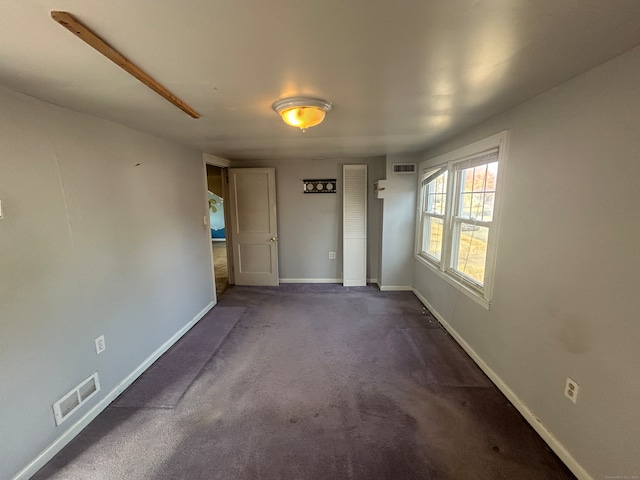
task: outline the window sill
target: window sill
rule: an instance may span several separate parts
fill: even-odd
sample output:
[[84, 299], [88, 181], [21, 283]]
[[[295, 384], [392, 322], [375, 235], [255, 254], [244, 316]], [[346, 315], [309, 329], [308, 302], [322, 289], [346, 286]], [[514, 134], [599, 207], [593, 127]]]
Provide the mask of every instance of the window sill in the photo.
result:
[[419, 265], [427, 268], [442, 278], [450, 284], [489, 311], [491, 303], [478, 292], [467, 286], [455, 277], [445, 272], [443, 272], [436, 266], [418, 254], [414, 254], [414, 257]]

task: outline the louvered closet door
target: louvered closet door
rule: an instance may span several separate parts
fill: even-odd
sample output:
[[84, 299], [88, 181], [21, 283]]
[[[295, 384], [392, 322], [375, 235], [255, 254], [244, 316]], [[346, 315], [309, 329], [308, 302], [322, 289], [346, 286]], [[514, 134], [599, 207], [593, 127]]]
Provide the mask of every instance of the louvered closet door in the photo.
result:
[[367, 165], [343, 165], [343, 286], [366, 286], [366, 258], [367, 240], [366, 236], [367, 226]]

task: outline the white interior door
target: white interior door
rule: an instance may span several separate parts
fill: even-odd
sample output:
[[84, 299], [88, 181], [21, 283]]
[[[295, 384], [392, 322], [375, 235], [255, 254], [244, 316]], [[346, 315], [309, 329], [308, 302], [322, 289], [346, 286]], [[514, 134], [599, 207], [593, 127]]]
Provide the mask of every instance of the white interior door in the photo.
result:
[[232, 234], [231, 243], [233, 250], [233, 257], [235, 285], [279, 285], [276, 204], [275, 168], [230, 168], [228, 172], [229, 176], [229, 199]]

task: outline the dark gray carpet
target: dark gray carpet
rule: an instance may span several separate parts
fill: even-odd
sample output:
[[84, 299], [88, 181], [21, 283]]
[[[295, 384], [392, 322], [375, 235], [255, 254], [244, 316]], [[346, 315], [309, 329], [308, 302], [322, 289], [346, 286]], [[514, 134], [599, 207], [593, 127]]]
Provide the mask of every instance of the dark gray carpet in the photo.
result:
[[317, 479], [408, 480], [412, 479], [541, 480], [574, 478], [507, 400], [411, 294], [403, 292], [380, 292], [373, 288], [347, 288], [331, 285], [287, 285], [273, 288], [231, 287], [212, 312], [224, 307], [245, 307], [244, 314], [174, 409], [108, 408], [33, 478], [38, 479], [147, 479], [151, 480], [248, 479], [264, 480]]
[[205, 365], [215, 352], [238, 321], [246, 309], [242, 307], [217, 307], [206, 315], [193, 327], [189, 333], [173, 346], [148, 369], [126, 390], [113, 402], [112, 406], [119, 407], [174, 408]]

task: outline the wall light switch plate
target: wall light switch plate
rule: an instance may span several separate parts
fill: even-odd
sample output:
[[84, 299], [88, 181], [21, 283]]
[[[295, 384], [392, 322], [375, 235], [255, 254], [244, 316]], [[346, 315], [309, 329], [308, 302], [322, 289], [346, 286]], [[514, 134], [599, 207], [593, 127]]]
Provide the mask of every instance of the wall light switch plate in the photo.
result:
[[329, 259], [336, 259], [336, 252], [329, 252]]

